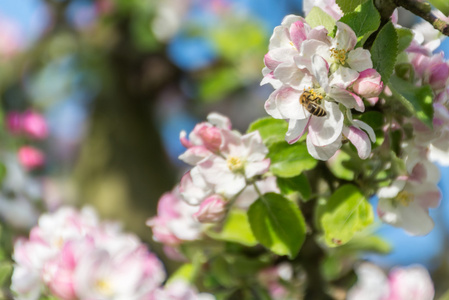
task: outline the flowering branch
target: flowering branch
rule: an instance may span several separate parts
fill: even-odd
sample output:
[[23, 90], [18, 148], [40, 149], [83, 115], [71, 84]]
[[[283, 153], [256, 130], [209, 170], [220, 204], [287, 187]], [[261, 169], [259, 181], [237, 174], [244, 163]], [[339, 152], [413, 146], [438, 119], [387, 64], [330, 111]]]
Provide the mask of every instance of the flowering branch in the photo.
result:
[[432, 13], [430, 4], [426, 2], [416, 1], [402, 0], [395, 0], [396, 4], [408, 10], [418, 16], [422, 18], [428, 22], [433, 25], [433, 27], [443, 33], [444, 35], [449, 36], [449, 24], [445, 22], [437, 17]]

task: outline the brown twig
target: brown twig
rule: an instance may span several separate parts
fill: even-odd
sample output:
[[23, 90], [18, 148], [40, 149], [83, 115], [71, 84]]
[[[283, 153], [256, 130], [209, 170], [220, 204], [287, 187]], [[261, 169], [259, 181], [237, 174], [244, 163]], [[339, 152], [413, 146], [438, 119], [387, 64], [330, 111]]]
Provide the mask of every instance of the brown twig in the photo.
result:
[[433, 25], [433, 27], [443, 33], [444, 35], [449, 36], [449, 24], [442, 20], [437, 17], [432, 13], [430, 4], [426, 2], [423, 2], [419, 0], [394, 0], [395, 4], [402, 7], [418, 16], [422, 18], [426, 21]]

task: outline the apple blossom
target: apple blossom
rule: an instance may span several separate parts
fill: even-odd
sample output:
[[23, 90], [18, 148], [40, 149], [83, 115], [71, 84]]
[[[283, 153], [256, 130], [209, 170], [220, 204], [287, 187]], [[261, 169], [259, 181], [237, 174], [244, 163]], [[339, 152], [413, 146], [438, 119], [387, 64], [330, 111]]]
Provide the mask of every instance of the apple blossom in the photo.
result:
[[258, 131], [253, 132], [242, 136], [239, 133], [230, 131], [223, 131], [222, 135], [223, 141], [220, 151], [220, 155], [212, 155], [199, 162], [197, 166], [200, 174], [206, 182], [213, 185], [215, 193], [222, 195], [229, 200], [243, 190], [247, 186], [247, 181], [252, 179], [255, 175], [261, 175], [268, 171], [270, 164], [270, 159], [265, 158], [268, 150], [263, 143], [260, 135]]
[[303, 10], [305, 15], [308, 15], [310, 11], [311, 11], [313, 7], [318, 7], [331, 16], [336, 20], [339, 20], [343, 15], [343, 13], [338, 5], [337, 5], [335, 0], [304, 0], [303, 3]]
[[45, 157], [43, 152], [36, 148], [31, 146], [24, 146], [19, 149], [18, 154], [18, 158], [20, 162], [26, 169], [31, 170], [40, 167], [44, 164], [45, 160]]
[[201, 203], [197, 212], [193, 214], [194, 218], [201, 223], [214, 223], [219, 222], [225, 217], [227, 210], [226, 206], [227, 202], [221, 196], [217, 195], [212, 195], [207, 198]]
[[424, 235], [430, 232], [434, 225], [432, 218], [428, 215], [428, 208], [433, 208], [438, 207], [441, 197], [441, 193], [435, 184], [428, 182], [421, 183], [410, 180], [400, 178], [395, 180], [391, 186], [382, 188], [378, 191], [379, 201], [377, 209], [378, 214], [382, 221], [394, 226], [403, 228], [407, 232], [413, 235]]
[[387, 277], [380, 268], [370, 263], [361, 263], [356, 269], [358, 281], [349, 291], [347, 296], [347, 300], [367, 299], [368, 300], [432, 300], [434, 296], [434, 287], [428, 272], [425, 268], [419, 265], [414, 265], [407, 267], [396, 267], [391, 270]]
[[222, 143], [222, 130], [231, 130], [231, 122], [228, 118], [217, 113], [210, 113], [208, 116], [208, 122], [204, 122], [196, 125], [192, 132], [189, 135], [189, 139], [186, 138], [187, 135], [185, 131], [181, 131], [180, 136], [180, 140], [183, 146], [187, 148], [185, 152], [179, 156], [179, 159], [191, 165], [195, 165], [200, 161], [210, 155], [218, 151]]
[[301, 89], [305, 86], [312, 86], [313, 80], [310, 72], [302, 68], [298, 68], [293, 60], [298, 56], [304, 42], [308, 40], [319, 41], [328, 41], [327, 31], [322, 25], [312, 29], [301, 16], [289, 15], [283, 19], [282, 24], [274, 29], [269, 45], [269, 52], [265, 55], [264, 60], [266, 66], [263, 70], [264, 79], [262, 80], [261, 85], [268, 83], [272, 84], [276, 88], [280, 87], [280, 82], [287, 84], [297, 89]]
[[165, 273], [161, 263], [154, 254], [150, 253], [134, 235], [124, 234], [116, 224], [108, 223], [100, 223], [93, 209], [85, 208], [80, 212], [70, 208], [62, 208], [52, 214], [44, 214], [39, 220], [39, 224], [32, 229], [29, 240], [20, 239], [16, 242], [13, 256], [16, 265], [13, 272], [11, 289], [17, 294], [18, 299], [37, 299], [43, 290], [49, 290], [54, 295], [63, 300], [82, 299], [138, 299], [158, 288], [165, 279]]
[[198, 207], [192, 206], [186, 203], [181, 197], [176, 186], [173, 191], [163, 194], [158, 203], [158, 215], [147, 220], [146, 224], [152, 228], [153, 232], [153, 239], [162, 243], [170, 245], [177, 245], [182, 243], [185, 241], [195, 240], [201, 237], [202, 231], [201, 224], [193, 218], [193, 214], [198, 211]]

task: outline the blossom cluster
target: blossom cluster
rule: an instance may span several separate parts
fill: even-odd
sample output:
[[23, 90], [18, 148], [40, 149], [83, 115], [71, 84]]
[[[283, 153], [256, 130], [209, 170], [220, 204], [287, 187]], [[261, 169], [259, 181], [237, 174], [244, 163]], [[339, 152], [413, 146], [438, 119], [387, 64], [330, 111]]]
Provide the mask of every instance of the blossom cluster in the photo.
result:
[[212, 112], [208, 117], [208, 121], [197, 124], [187, 139], [186, 131], [181, 132], [180, 137], [181, 143], [188, 149], [180, 155], [180, 159], [193, 167], [182, 178], [180, 183], [170, 192], [163, 195], [160, 199], [158, 205], [158, 215], [148, 220], [146, 224], [153, 229], [153, 239], [169, 246], [175, 246], [187, 241], [195, 240], [200, 238], [204, 229], [203, 223], [218, 223], [226, 216], [232, 202], [241, 209], [246, 209], [259, 197], [258, 193], [279, 192], [275, 177], [266, 175], [270, 165], [270, 161], [266, 156], [268, 150], [262, 142], [261, 136], [257, 131], [244, 135], [232, 130], [232, 125], [228, 118]]
[[[161, 287], [162, 282], [167, 278], [162, 264], [154, 254], [148, 251], [146, 246], [140, 242], [136, 236], [123, 233], [117, 223], [101, 223], [96, 215], [94, 210], [90, 208], [84, 208], [79, 212], [72, 208], [64, 207], [52, 214], [45, 214], [40, 217], [38, 225], [31, 230], [29, 239], [19, 238], [15, 244], [13, 257], [15, 262], [11, 288], [16, 295], [16, 299], [38, 299], [42, 293], [49, 292], [60, 299], [66, 300], [81, 299], [197, 299], [193, 290], [186, 286], [180, 290], [175, 286], [175, 292], [171, 286]], [[178, 298], [169, 295], [179, 293]]]
[[428, 272], [425, 268], [419, 265], [415, 265], [407, 267], [397, 267], [391, 270], [387, 277], [380, 268], [369, 263], [363, 263], [356, 268], [356, 273], [358, 277], [358, 282], [348, 291], [347, 300], [365, 299], [380, 300], [400, 300], [404, 299], [411, 300], [433, 300], [435, 292], [432, 281]]
[[[48, 127], [45, 119], [41, 114], [33, 110], [28, 110], [24, 112], [12, 111], [6, 115], [6, 126], [10, 134], [17, 136], [23, 136], [32, 140], [40, 140], [45, 139], [48, 135]], [[45, 161], [45, 157], [42, 151], [33, 146], [25, 145], [18, 150], [18, 158], [22, 165], [29, 170], [34, 169], [43, 165]]]
[[[428, 208], [438, 207], [441, 199], [441, 193], [437, 187], [440, 177], [440, 173], [438, 169], [432, 162], [448, 165], [449, 149], [449, 65], [442, 52], [432, 53], [439, 44], [439, 39], [434, 39], [434, 42], [430, 42], [423, 37], [429, 34], [428, 28], [424, 26], [417, 26], [414, 31], [414, 39], [411, 44], [406, 50], [406, 58], [414, 71], [408, 75], [408, 79], [417, 87], [426, 86], [430, 87], [434, 96], [432, 105], [433, 109], [432, 129], [416, 117], [404, 119], [404, 123], [412, 126], [414, 134], [412, 138], [402, 142], [402, 156], [406, 164], [406, 174], [401, 174], [389, 187], [381, 189], [378, 194], [380, 199], [378, 209], [379, 215], [382, 220], [392, 225], [404, 228], [407, 232], [417, 235], [427, 234], [433, 227], [433, 221], [428, 213]], [[423, 28], [427, 32], [422, 32]]]
[[330, 37], [326, 28], [319, 26], [312, 28], [301, 16], [287, 15], [281, 24], [275, 28], [269, 44], [269, 52], [265, 55], [262, 84], [270, 83], [275, 89], [266, 102], [265, 107], [268, 114], [275, 118], [288, 120], [289, 124], [285, 139], [290, 143], [294, 143], [307, 132], [307, 147], [310, 154], [316, 159], [327, 160], [333, 156], [345, 140], [349, 140], [357, 149], [359, 156], [363, 159], [368, 158], [371, 152], [371, 142], [375, 141], [374, 131], [368, 124], [352, 118], [352, 108], [363, 113], [365, 109], [363, 98], [375, 103], [384, 87], [380, 75], [373, 67], [370, 51], [356, 46], [357, 38], [353, 30], [347, 25], [341, 22], [336, 23], [337, 30], [334, 38]]

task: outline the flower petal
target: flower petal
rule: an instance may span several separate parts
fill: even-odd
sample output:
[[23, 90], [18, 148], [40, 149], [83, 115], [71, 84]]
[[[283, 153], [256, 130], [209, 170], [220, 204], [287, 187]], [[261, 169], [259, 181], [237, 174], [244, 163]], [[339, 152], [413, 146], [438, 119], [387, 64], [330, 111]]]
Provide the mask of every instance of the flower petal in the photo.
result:
[[304, 119], [308, 117], [308, 115], [303, 106], [299, 101], [302, 92], [289, 87], [284, 88], [280, 89], [276, 96], [276, 107], [284, 119]]
[[373, 64], [371, 59], [371, 55], [369, 51], [365, 49], [361, 48], [356, 48], [348, 53], [347, 55], [347, 59], [346, 61], [351, 68], [359, 72], [361, 72], [367, 69], [373, 68]]
[[359, 77], [359, 73], [356, 71], [352, 69], [340, 66], [329, 78], [329, 84], [332, 86], [336, 86], [345, 89], [349, 86]]
[[356, 126], [362, 129], [366, 132], [367, 132], [370, 139], [372, 143], [375, 143], [376, 141], [376, 136], [374, 131], [371, 126], [370, 126], [364, 122], [356, 119], [352, 121]]
[[306, 141], [309, 154], [316, 159], [325, 161], [330, 159], [341, 147], [342, 144], [340, 139], [335, 140], [334, 142], [328, 145], [324, 146], [317, 146], [312, 143], [310, 138], [308, 136]]
[[360, 129], [353, 126], [349, 126], [351, 127], [346, 127], [343, 129], [343, 133], [351, 142], [356, 148], [359, 156], [362, 160], [368, 158], [371, 152], [371, 144], [370, 140], [368, 136], [365, 132]]
[[311, 118], [309, 117], [310, 118], [300, 120], [292, 119], [289, 120], [288, 130], [285, 137], [286, 141], [290, 144], [294, 143], [303, 136], [307, 129]]
[[344, 117], [337, 104], [333, 103], [334, 102], [325, 101], [324, 106], [328, 114], [324, 117], [320, 117], [312, 116], [308, 129], [309, 131], [307, 139], [316, 146], [323, 146], [328, 145], [334, 142], [335, 140], [340, 139], [343, 127], [343, 123]]
[[332, 98], [336, 101], [341, 103], [347, 107], [348, 108], [353, 108], [361, 112], [365, 110], [364, 104], [361, 98], [355, 94], [350, 92], [347, 90], [334, 86], [333, 85], [328, 93], [328, 96]]
[[337, 28], [336, 37], [335, 35], [334, 43], [333, 47], [337, 49], [343, 49], [347, 51], [354, 49], [354, 45], [355, 46], [357, 42], [357, 38], [353, 30], [346, 24], [341, 22], [337, 22], [336, 24]]

